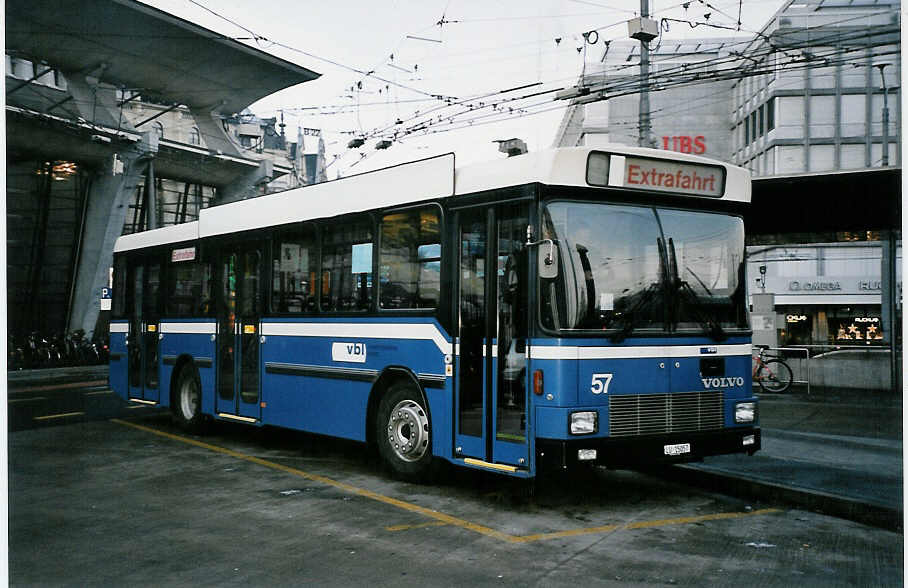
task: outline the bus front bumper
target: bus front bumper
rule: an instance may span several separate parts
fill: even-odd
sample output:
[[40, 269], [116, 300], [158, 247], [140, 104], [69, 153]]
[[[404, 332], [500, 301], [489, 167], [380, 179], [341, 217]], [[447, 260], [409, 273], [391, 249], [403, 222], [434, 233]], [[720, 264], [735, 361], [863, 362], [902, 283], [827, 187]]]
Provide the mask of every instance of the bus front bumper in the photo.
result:
[[537, 465], [539, 469], [561, 469], [572, 468], [582, 464], [600, 465], [615, 468], [635, 468], [658, 464], [669, 464], [699, 461], [708, 456], [741, 453], [753, 454], [761, 448], [761, 431], [759, 427], [744, 427], [709, 432], [677, 433], [621, 438], [581, 438], [566, 440], [538, 439], [536, 443]]

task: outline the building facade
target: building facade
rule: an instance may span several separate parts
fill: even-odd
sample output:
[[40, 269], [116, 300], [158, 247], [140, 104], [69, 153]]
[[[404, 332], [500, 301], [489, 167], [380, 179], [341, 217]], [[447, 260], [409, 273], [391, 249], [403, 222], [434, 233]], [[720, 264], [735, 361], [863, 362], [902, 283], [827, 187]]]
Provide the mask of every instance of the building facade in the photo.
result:
[[[647, 146], [726, 160], [734, 148], [729, 107], [735, 83], [732, 79], [705, 83], [676, 85], [656, 83], [649, 95], [651, 130]], [[611, 143], [637, 146], [639, 133], [639, 79], [640, 43], [629, 42], [612, 42], [600, 61], [581, 80], [581, 85], [608, 88], [606, 100], [570, 106], [559, 130], [556, 142], [559, 146], [604, 145]], [[670, 79], [678, 72], [684, 70], [716, 72], [716, 62], [725, 62], [741, 42], [736, 39], [705, 39], [698, 41], [663, 41], [650, 49], [650, 71], [654, 79]]]
[[[821, 351], [823, 347], [860, 346], [882, 346], [886, 341], [881, 310], [882, 281], [879, 245], [872, 241], [856, 241], [792, 245], [748, 246], [747, 274], [751, 278], [749, 289], [751, 296], [771, 294], [775, 318], [771, 321], [772, 343], [782, 346], [815, 346]], [[901, 299], [901, 256], [899, 251], [897, 258], [897, 299]]]
[[[748, 168], [757, 176], [863, 169], [883, 166], [883, 142], [888, 144], [888, 166], [900, 165], [901, 75], [899, 2], [864, 0], [833, 1], [812, 0], [788, 3], [742, 51], [756, 59], [743, 68], [744, 76], [733, 85], [732, 117], [733, 149], [732, 162]], [[888, 126], [883, 128], [884, 106], [888, 106]]]

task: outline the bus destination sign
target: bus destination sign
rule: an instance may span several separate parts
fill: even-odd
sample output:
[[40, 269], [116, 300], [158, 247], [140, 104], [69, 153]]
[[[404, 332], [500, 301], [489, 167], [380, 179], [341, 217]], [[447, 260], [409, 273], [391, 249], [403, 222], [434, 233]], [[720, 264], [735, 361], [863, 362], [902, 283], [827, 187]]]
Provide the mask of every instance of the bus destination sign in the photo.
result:
[[641, 158], [626, 156], [625, 161], [625, 169], [624, 184], [626, 188], [679, 193], [710, 197], [721, 197], [724, 192], [725, 176], [723, 167], [683, 162]]
[[195, 260], [195, 247], [184, 248], [176, 249], [172, 250], [171, 262], [177, 262], [190, 261]]

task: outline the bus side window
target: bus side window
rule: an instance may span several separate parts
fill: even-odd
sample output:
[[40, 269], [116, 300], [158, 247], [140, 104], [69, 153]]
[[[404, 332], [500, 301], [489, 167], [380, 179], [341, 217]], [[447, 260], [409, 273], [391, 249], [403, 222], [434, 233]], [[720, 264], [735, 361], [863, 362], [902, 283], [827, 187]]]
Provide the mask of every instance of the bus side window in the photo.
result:
[[303, 313], [315, 311], [315, 300], [316, 286], [313, 282], [317, 272], [317, 257], [314, 230], [310, 225], [303, 228], [280, 235], [276, 238], [272, 248], [272, 276], [271, 311], [281, 313]]
[[166, 308], [165, 315], [175, 317], [187, 317], [192, 316], [195, 302], [201, 294], [201, 289], [199, 283], [199, 265], [194, 261], [172, 262], [167, 273], [167, 295], [165, 299]]
[[322, 249], [323, 295], [321, 301], [321, 310], [345, 312], [369, 310], [371, 306], [373, 285], [372, 272], [372, 222], [370, 217], [365, 216], [347, 220], [340, 220], [335, 224], [326, 226], [323, 232]]
[[435, 207], [390, 214], [383, 217], [381, 228], [381, 247], [379, 263], [380, 273], [380, 306], [384, 309], [434, 308], [437, 304], [440, 292], [440, 265], [441, 254], [439, 216]]

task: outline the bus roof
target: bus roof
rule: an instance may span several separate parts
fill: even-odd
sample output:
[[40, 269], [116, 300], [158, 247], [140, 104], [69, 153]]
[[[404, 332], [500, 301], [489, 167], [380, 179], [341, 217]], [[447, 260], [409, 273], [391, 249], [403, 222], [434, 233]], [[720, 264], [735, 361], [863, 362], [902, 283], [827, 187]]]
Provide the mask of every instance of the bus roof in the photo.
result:
[[[640, 189], [647, 192], [673, 192], [674, 183], [701, 174], [721, 172], [721, 181], [713, 185], [710, 192], [685, 194], [697, 198], [742, 202], [750, 202], [751, 188], [749, 172], [742, 168], [697, 156], [659, 150], [617, 146], [601, 148], [579, 147], [547, 150], [460, 167], [456, 167], [454, 154], [450, 153], [361, 174], [201, 210], [198, 221], [122, 236], [116, 242], [114, 251], [119, 252], [272, 226], [425, 201], [532, 183], [585, 187]], [[587, 170], [592, 155], [605, 162], [602, 183], [595, 181]]]

